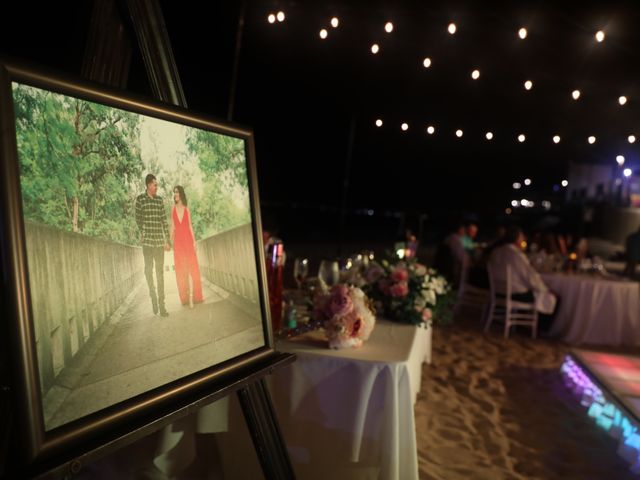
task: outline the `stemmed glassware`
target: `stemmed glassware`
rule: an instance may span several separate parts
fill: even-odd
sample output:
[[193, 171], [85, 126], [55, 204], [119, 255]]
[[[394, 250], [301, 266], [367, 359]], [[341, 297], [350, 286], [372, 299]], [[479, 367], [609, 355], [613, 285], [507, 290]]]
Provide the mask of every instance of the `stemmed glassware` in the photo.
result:
[[319, 268], [318, 275], [319, 279], [323, 281], [325, 285], [329, 288], [338, 283], [340, 279], [340, 274], [339, 265], [337, 261], [327, 260], [322, 260]]
[[306, 258], [296, 258], [294, 262], [294, 269], [293, 273], [299, 291], [301, 289], [304, 282], [309, 272], [309, 260]]

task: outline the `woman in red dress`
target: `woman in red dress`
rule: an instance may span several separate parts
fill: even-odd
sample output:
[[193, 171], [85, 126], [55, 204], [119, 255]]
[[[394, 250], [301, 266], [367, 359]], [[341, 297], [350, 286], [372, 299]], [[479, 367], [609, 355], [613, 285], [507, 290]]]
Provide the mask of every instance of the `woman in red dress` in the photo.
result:
[[174, 189], [174, 200], [175, 204], [172, 209], [171, 238], [174, 248], [174, 261], [177, 285], [180, 299], [184, 306], [190, 305], [190, 291], [189, 278], [191, 278], [193, 304], [204, 302], [200, 274], [196, 253], [195, 240], [186, 195], [183, 187], [178, 185]]

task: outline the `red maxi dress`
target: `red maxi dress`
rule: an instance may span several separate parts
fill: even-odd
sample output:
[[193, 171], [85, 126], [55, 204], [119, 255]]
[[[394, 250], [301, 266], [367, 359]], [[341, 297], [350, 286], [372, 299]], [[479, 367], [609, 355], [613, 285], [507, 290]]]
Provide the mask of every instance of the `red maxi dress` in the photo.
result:
[[190, 214], [188, 208], [184, 208], [182, 222], [179, 219], [175, 205], [172, 210], [172, 219], [174, 227], [174, 261], [177, 285], [180, 299], [183, 305], [189, 305], [189, 276], [191, 277], [193, 288], [193, 303], [199, 303], [203, 302], [203, 297], [200, 273], [194, 243], [194, 238], [190, 228]]

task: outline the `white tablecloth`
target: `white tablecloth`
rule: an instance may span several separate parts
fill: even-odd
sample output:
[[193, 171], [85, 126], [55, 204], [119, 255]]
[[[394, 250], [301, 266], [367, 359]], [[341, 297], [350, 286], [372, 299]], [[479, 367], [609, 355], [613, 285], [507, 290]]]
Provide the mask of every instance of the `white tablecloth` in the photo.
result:
[[640, 284], [636, 282], [577, 274], [552, 273], [554, 274], [542, 274], [542, 278], [549, 288], [560, 296], [560, 304], [550, 334], [572, 344], [615, 345], [640, 345]]
[[361, 349], [329, 350], [321, 332], [313, 332], [292, 340], [278, 342], [277, 349], [298, 354], [298, 361], [275, 372], [272, 381], [273, 400], [297, 478], [339, 479], [345, 478], [418, 479], [418, 469], [413, 405], [420, 387], [422, 362], [430, 361], [431, 343], [431, 330], [379, 320], [368, 342]]

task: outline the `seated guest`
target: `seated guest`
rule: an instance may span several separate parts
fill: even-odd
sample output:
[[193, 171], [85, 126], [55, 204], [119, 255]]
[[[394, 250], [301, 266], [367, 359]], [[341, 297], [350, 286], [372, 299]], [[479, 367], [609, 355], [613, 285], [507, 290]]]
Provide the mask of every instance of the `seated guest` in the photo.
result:
[[463, 247], [468, 253], [472, 254], [476, 246], [475, 240], [477, 236], [478, 232], [478, 227], [474, 222], [469, 222], [465, 227], [465, 231], [462, 237], [462, 243]]
[[521, 248], [524, 237], [522, 230], [518, 227], [510, 227], [505, 234], [504, 244], [494, 249], [489, 258], [489, 264], [492, 268], [497, 281], [501, 283], [506, 283], [506, 267], [510, 266], [512, 299], [520, 302], [534, 303], [539, 313], [539, 327], [542, 332], [548, 331], [557, 306], [557, 298], [548, 288], [538, 273], [532, 266]]

